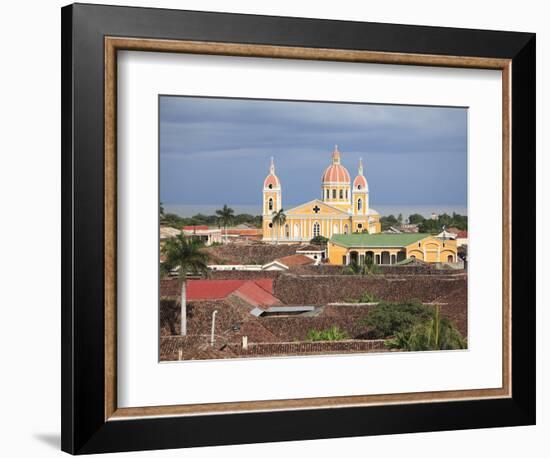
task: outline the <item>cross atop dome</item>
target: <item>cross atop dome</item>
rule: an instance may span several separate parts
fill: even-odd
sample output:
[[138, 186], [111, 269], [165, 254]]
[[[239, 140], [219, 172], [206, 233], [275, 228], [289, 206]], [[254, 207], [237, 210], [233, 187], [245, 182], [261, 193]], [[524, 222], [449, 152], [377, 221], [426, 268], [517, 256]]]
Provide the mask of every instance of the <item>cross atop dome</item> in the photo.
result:
[[275, 158], [271, 157], [270, 162], [269, 173], [265, 180], [264, 181], [264, 190], [265, 188], [269, 189], [280, 188], [280, 182], [278, 178], [275, 173], [275, 168], [274, 159]]
[[359, 159], [358, 170], [358, 174], [355, 178], [353, 183], [353, 187], [355, 192], [360, 191], [364, 192], [368, 192], [368, 184], [366, 179], [364, 175], [362, 158]]
[[333, 164], [340, 164], [340, 152], [338, 148], [338, 145], [335, 145], [332, 155], [332, 160]]

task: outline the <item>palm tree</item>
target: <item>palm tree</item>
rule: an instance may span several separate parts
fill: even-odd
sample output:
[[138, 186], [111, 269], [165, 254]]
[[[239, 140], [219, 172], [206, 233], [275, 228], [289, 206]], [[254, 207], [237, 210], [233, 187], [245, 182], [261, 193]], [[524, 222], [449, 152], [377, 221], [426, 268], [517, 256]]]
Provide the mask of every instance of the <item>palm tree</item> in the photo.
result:
[[166, 259], [161, 265], [161, 271], [165, 276], [177, 268], [181, 291], [181, 335], [187, 335], [186, 292], [186, 277], [188, 273], [202, 274], [208, 272], [207, 262], [208, 260], [208, 254], [201, 249], [204, 245], [192, 238], [187, 238], [181, 233], [175, 237], [168, 239], [162, 247], [162, 251]]
[[279, 241], [279, 234], [281, 225], [283, 225], [286, 221], [286, 216], [283, 209], [281, 208], [278, 212], [274, 213], [272, 217], [272, 223], [277, 225], [277, 245]]
[[388, 342], [389, 347], [400, 348], [409, 351], [444, 350], [465, 349], [467, 346], [467, 342], [452, 322], [446, 317], [441, 317], [440, 306], [436, 305], [432, 318], [426, 321], [418, 323], [409, 329], [402, 332], [397, 332], [395, 338]]
[[223, 208], [215, 211], [218, 216], [219, 221], [221, 222], [224, 228], [225, 236], [225, 240], [227, 244], [227, 227], [232, 221], [234, 217], [234, 210], [226, 205], [225, 203], [223, 207]]

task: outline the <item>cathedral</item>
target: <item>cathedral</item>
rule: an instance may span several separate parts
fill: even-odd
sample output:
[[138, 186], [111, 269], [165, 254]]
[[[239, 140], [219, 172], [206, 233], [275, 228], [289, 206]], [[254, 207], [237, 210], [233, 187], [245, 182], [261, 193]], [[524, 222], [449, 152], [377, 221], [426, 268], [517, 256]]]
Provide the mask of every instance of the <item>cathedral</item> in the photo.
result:
[[323, 173], [321, 181], [321, 199], [316, 199], [287, 210], [283, 210], [284, 222], [274, 216], [283, 209], [282, 200], [282, 185], [276, 174], [273, 158], [271, 159], [270, 172], [264, 181], [263, 190], [263, 241], [287, 243], [296, 242], [306, 242], [317, 236], [322, 236], [330, 239], [333, 235], [340, 234], [363, 233], [373, 234], [381, 232], [380, 216], [377, 212], [369, 207], [369, 192], [367, 180], [364, 175], [362, 161], [359, 161], [358, 172], [352, 183], [348, 170], [341, 164], [341, 154], [336, 145], [332, 154], [332, 162]]

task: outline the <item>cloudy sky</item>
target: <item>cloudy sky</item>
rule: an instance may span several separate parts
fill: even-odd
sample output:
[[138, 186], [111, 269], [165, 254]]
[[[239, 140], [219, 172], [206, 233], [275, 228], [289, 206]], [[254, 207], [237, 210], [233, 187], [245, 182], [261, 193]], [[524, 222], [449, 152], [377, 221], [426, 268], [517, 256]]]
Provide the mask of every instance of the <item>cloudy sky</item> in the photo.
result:
[[370, 191], [371, 205], [421, 205], [442, 204], [466, 206], [467, 196], [467, 109], [451, 108], [338, 103], [160, 96], [160, 198], [166, 204], [219, 205], [261, 205], [262, 182], [268, 172], [270, 156], [275, 158], [276, 172], [282, 183], [284, 209], [320, 197], [320, 182], [323, 171], [330, 164], [333, 147], [337, 143], [342, 154], [342, 161], [352, 176], [356, 176], [358, 159], [362, 157]]

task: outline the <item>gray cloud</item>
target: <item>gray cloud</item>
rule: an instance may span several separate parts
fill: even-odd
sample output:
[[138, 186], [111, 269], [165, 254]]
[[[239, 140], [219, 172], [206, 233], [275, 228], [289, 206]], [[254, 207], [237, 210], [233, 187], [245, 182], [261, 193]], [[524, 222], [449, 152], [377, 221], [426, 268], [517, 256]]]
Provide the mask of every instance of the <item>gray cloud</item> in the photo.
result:
[[449, 203], [466, 204], [467, 109], [453, 108], [309, 102], [289, 102], [254, 100], [161, 96], [160, 112], [161, 200], [168, 203], [209, 204], [253, 204], [261, 200], [261, 184], [267, 172], [269, 156], [276, 156], [277, 172], [283, 183], [283, 196], [287, 203], [295, 204], [319, 196], [321, 173], [330, 162], [330, 153], [335, 143], [339, 144], [345, 164], [354, 175], [359, 156], [364, 158], [373, 201], [385, 204], [412, 204]]

